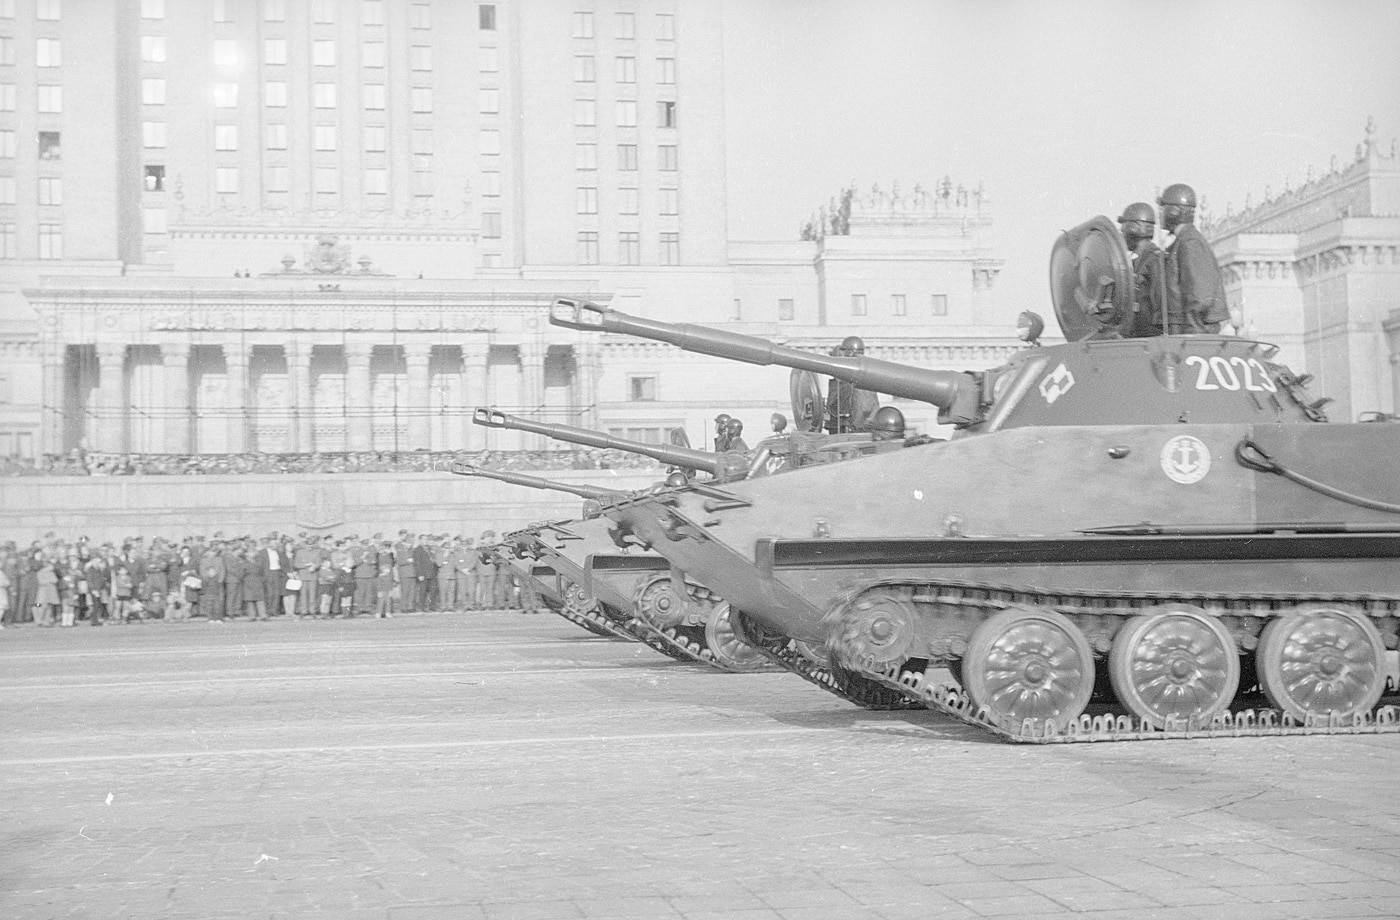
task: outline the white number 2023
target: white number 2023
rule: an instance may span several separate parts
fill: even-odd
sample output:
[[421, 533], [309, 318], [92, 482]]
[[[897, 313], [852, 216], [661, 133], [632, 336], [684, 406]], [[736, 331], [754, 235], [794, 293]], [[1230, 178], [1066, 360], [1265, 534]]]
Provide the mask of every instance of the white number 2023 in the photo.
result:
[[[1195, 386], [1197, 390], [1225, 390], [1236, 391], [1242, 389], [1255, 392], [1277, 392], [1277, 387], [1270, 377], [1266, 368], [1256, 359], [1246, 359], [1239, 357], [1226, 358], [1222, 356], [1205, 357], [1194, 355], [1185, 358], [1185, 364], [1198, 367], [1198, 374]], [[1241, 374], [1236, 374], [1236, 368], [1240, 370]]]

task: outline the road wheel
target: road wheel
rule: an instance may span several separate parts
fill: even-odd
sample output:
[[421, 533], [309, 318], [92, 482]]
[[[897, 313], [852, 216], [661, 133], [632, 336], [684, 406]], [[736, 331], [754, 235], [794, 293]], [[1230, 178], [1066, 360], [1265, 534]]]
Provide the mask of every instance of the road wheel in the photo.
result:
[[1169, 722], [1202, 725], [1228, 706], [1239, 687], [1240, 657], [1231, 635], [1219, 620], [1190, 605], [1175, 604], [1152, 608], [1128, 622], [1117, 634], [1109, 657], [1109, 674], [1116, 697], [1131, 713], [1161, 730]]
[[726, 603], [715, 606], [706, 622], [705, 633], [706, 645], [716, 661], [726, 669], [734, 671], [750, 671], [763, 669], [768, 666], [767, 658], [739, 637], [732, 625], [730, 606]]
[[1344, 717], [1367, 712], [1377, 704], [1385, 685], [1385, 645], [1376, 628], [1367, 617], [1342, 608], [1312, 607], [1288, 613], [1270, 622], [1263, 631], [1256, 654], [1256, 665], [1261, 685], [1273, 705], [1301, 721], [1310, 716], [1325, 719], [1334, 714]]
[[1043, 724], [1052, 720], [1062, 727], [1081, 716], [1094, 688], [1094, 664], [1088, 640], [1070, 620], [1057, 612], [1035, 607], [1011, 607], [999, 613], [977, 626], [962, 661], [961, 676], [975, 706], [987, 708], [994, 720], [1013, 723], [1015, 728], [1027, 721]]

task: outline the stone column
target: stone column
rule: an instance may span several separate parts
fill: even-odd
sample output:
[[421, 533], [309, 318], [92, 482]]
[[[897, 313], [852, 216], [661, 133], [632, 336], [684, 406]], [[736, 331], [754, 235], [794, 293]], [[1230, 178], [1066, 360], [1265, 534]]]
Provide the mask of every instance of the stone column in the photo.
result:
[[572, 424], [591, 429], [599, 429], [599, 421], [597, 408], [598, 400], [597, 388], [601, 362], [600, 343], [590, 341], [574, 345], [574, 354], [575, 374], [573, 383], [575, 408], [578, 420]]
[[174, 454], [188, 454], [191, 450], [191, 429], [192, 423], [189, 367], [190, 345], [186, 343], [160, 343], [164, 379], [166, 416], [164, 432], [166, 452]]
[[407, 370], [407, 438], [409, 450], [431, 447], [431, 432], [429, 378], [429, 367], [432, 345], [428, 343], [415, 342], [403, 345]]
[[98, 397], [96, 410], [98, 417], [96, 451], [121, 453], [126, 451], [126, 427], [125, 382], [127, 345], [104, 342], [97, 344], [96, 351], [99, 367]]
[[[488, 388], [489, 344], [485, 342], [473, 342], [462, 345], [464, 379], [463, 383], [465, 414], [469, 416], [479, 407], [491, 406]], [[488, 449], [490, 430], [470, 423], [468, 418], [466, 436], [462, 443], [462, 449], [475, 451]]]
[[372, 444], [372, 401], [370, 367], [373, 344], [356, 342], [344, 345], [346, 365], [346, 405], [349, 416], [347, 420], [347, 449], [351, 451], [369, 451]]
[[43, 453], [58, 454], [64, 451], [68, 415], [67, 396], [67, 346], [62, 342], [46, 342], [40, 353], [42, 365], [41, 419], [40, 444], [39, 450]]
[[249, 419], [248, 414], [248, 368], [249, 348], [241, 342], [222, 344], [222, 350], [226, 365], [226, 389], [225, 398], [228, 415], [228, 431], [226, 449], [228, 453], [242, 453], [248, 450]]
[[[544, 401], [544, 363], [548, 346], [538, 342], [527, 342], [519, 344], [519, 352], [521, 367], [521, 385], [522, 415], [528, 418], [540, 419]], [[550, 446], [560, 446], [546, 443], [547, 439], [538, 434], [526, 434], [522, 439], [522, 448], [526, 450], [543, 450]]]
[[313, 405], [310, 366], [313, 347], [311, 343], [295, 341], [283, 346], [288, 368], [292, 424], [290, 430], [292, 451], [307, 453], [314, 451], [313, 420], [315, 409]]

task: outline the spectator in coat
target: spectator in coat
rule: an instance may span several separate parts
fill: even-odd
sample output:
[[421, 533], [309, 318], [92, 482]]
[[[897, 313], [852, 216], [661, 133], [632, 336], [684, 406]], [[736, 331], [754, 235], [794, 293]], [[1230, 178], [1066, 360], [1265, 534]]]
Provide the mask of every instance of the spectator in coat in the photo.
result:
[[416, 603], [419, 610], [436, 610], [437, 578], [438, 567], [433, 550], [426, 537], [421, 537], [412, 554], [417, 590]]
[[268, 577], [267, 561], [265, 552], [249, 548], [239, 554], [243, 564], [241, 587], [244, 607], [251, 620], [266, 620], [269, 616], [266, 598]]

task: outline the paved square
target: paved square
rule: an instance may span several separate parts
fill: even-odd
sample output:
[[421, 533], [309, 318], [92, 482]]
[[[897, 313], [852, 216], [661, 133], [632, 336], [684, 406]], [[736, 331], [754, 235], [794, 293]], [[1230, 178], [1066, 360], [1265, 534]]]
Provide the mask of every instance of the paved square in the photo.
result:
[[370, 620], [11, 629], [0, 633], [0, 765], [6, 789], [0, 841], [0, 916], [7, 918], [374, 918], [380, 920], [635, 918], [838, 920], [971, 917], [1254, 918], [1378, 917], [1400, 915], [1400, 736], [1250, 739], [1029, 748], [993, 742], [936, 714], [865, 713], [786, 674], [726, 675], [671, 661], [638, 645], [594, 637], [554, 617], [497, 613]]

